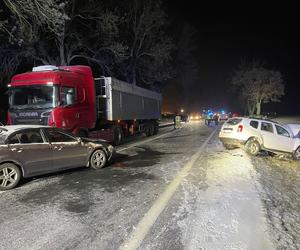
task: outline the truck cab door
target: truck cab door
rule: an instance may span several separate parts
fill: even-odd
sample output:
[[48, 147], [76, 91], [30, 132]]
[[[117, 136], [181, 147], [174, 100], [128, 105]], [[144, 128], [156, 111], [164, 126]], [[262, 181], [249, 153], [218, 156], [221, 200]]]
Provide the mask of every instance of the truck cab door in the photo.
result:
[[62, 128], [71, 129], [78, 127], [78, 124], [80, 119], [80, 115], [77, 107], [77, 91], [75, 87], [73, 86], [61, 86], [60, 95], [60, 102], [61, 106], [60, 110], [61, 120], [62, 125], [61, 126]]

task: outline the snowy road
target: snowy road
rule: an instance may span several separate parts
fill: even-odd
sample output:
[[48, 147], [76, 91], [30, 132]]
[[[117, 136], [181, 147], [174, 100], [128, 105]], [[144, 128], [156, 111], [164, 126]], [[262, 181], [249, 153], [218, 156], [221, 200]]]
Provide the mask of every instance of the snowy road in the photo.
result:
[[[279, 210], [284, 213], [281, 218], [288, 220], [287, 229], [280, 227], [273, 217], [277, 216], [280, 212], [273, 209], [274, 205], [267, 202], [271, 195], [278, 195], [281, 187], [276, 180], [276, 192], [264, 181], [263, 174], [272, 175], [273, 163], [268, 164], [268, 158], [251, 159], [240, 149], [228, 151], [223, 148], [217, 137], [217, 128], [207, 127], [202, 122], [184, 124], [183, 128], [175, 131], [170, 128], [164, 128], [162, 133], [154, 138], [145, 138], [118, 147], [117, 163], [109, 167], [96, 171], [80, 169], [54, 175], [45, 176], [28, 181], [18, 188], [8, 192], [0, 192], [0, 235], [1, 233], [0, 249], [173, 249], [274, 249], [278, 248], [299, 249], [299, 230], [295, 231], [290, 230], [290, 223], [294, 223], [294, 229], [299, 228], [299, 187], [292, 191], [296, 198], [286, 211], [282, 205]], [[294, 186], [297, 182], [300, 168], [295, 166], [289, 174], [294, 177]], [[283, 175], [275, 175], [280, 177], [282, 182]], [[291, 188], [286, 183], [285, 188]], [[284, 202], [285, 195], [280, 201]]]

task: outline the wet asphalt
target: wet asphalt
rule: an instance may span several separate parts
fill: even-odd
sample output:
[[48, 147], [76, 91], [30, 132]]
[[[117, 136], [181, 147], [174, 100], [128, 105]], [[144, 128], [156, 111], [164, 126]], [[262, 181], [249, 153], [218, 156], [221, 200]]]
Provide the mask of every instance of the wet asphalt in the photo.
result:
[[[171, 181], [175, 178], [180, 169], [187, 163], [215, 128], [205, 126], [203, 122], [185, 123], [181, 129], [174, 130], [172, 126], [163, 128], [157, 136], [152, 138], [140, 137], [135, 140], [117, 147], [117, 155], [115, 163], [103, 169], [93, 170], [85, 168], [24, 180], [20, 186], [13, 190], [0, 193], [0, 232], [1, 238], [0, 249], [117, 249], [131, 235], [138, 223]], [[159, 227], [165, 237], [157, 237], [162, 241], [156, 245], [156, 249], [184, 249], [180, 239], [182, 233], [168, 215], [159, 218], [143, 243], [140, 249], [151, 248], [151, 242], [156, 240], [150, 235], [155, 235], [154, 229]], [[182, 202], [180, 191], [171, 198], [170, 205], [163, 211], [171, 214], [176, 213], [177, 205]], [[200, 180], [206, 176], [199, 176]]]

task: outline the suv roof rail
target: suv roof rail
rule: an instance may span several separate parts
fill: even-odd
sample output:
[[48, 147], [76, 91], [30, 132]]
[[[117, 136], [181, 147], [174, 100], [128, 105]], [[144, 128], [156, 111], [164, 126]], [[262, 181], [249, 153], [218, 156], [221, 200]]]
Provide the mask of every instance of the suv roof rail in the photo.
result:
[[245, 118], [260, 120], [267, 121], [275, 123], [279, 124], [277, 123], [279, 122], [266, 118], [268, 117], [260, 116], [248, 116]]

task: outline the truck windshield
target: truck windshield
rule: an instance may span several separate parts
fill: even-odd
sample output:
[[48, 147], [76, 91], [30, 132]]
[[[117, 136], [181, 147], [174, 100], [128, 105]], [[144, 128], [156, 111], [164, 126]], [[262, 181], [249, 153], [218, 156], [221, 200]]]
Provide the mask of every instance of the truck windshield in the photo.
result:
[[48, 85], [31, 85], [29, 86], [24, 86], [10, 87], [9, 92], [9, 100], [10, 108], [14, 109], [22, 109], [31, 108], [36, 109], [41, 108], [52, 108], [56, 106], [58, 102], [58, 89], [56, 86]]

